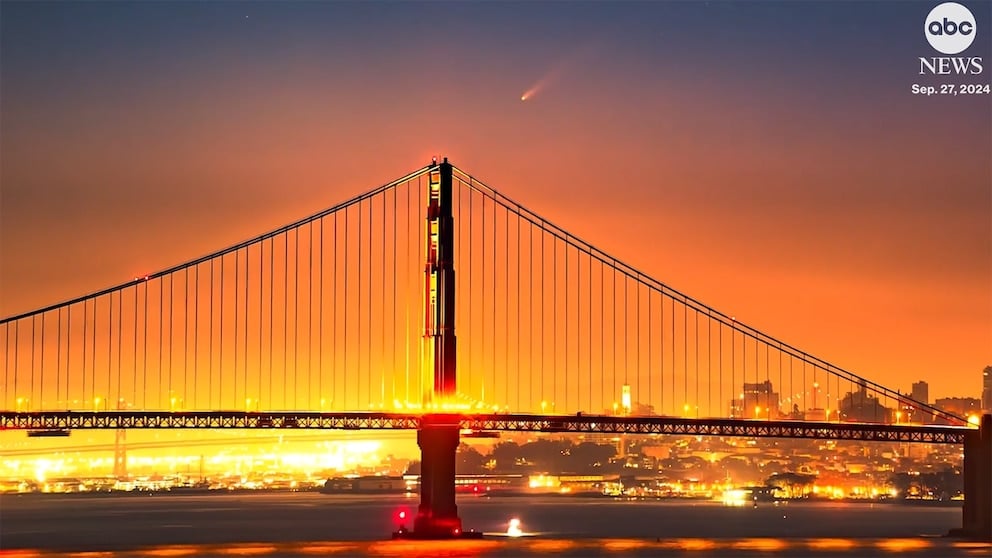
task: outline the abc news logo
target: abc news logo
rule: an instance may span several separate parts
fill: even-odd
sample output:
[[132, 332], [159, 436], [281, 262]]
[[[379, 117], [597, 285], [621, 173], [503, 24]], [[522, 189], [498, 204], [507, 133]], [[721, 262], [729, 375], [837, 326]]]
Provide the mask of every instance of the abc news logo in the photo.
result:
[[[927, 40], [934, 49], [945, 55], [954, 55], [965, 51], [973, 42], [977, 33], [975, 17], [968, 8], [955, 2], [945, 2], [933, 8], [925, 20], [924, 33]], [[920, 74], [924, 75], [928, 73], [938, 75], [959, 74], [974, 75], [983, 73], [982, 57], [972, 57], [938, 56], [936, 57], [920, 57]]]

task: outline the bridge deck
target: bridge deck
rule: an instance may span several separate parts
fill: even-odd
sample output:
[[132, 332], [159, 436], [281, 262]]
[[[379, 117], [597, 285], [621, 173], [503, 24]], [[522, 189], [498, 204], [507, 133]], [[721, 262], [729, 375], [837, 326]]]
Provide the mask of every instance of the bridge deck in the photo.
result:
[[756, 437], [962, 444], [969, 427], [938, 425], [899, 425], [870, 423], [727, 419], [723, 418], [687, 418], [660, 416], [558, 415], [520, 414], [414, 414], [371, 412], [300, 412], [282, 411], [260, 412], [226, 411], [84, 411], [5, 412], [0, 412], [0, 429], [5, 430], [150, 429], [400, 429], [415, 430], [426, 424], [458, 424], [463, 430], [482, 431], [564, 433], [635, 434]]

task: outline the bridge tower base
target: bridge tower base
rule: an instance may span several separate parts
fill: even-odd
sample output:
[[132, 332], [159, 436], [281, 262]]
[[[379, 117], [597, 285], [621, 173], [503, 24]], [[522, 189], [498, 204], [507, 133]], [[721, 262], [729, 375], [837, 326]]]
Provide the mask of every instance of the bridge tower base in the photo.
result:
[[442, 425], [425, 425], [418, 433], [418, 441], [422, 454], [420, 493], [421, 499], [414, 525], [414, 532], [418, 537], [437, 538], [458, 537], [461, 533], [462, 527], [455, 500], [455, 471], [456, 451], [459, 441], [458, 426]]
[[461, 520], [457, 512], [455, 482], [456, 451], [459, 444], [459, 424], [446, 424], [434, 422], [429, 416], [425, 416], [423, 425], [418, 432], [417, 440], [421, 450], [420, 496], [421, 500], [414, 522], [414, 529], [410, 532], [403, 526], [393, 534], [393, 538], [430, 539], [480, 538], [482, 534], [472, 530], [463, 532]]
[[979, 430], [968, 431], [965, 435], [963, 475], [964, 493], [964, 502], [962, 516], [962, 528], [952, 530], [948, 535], [992, 542], [992, 414], [986, 414], [981, 417]]

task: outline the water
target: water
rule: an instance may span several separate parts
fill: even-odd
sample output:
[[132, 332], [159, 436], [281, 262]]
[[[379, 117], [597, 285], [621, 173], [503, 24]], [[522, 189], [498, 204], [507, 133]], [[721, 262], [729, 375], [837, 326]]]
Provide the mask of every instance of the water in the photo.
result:
[[[416, 512], [417, 498], [398, 496], [348, 496], [313, 493], [230, 493], [217, 495], [7, 495], [0, 497], [0, 545], [7, 554], [28, 556], [75, 551], [100, 552], [107, 556], [180, 556], [227, 555], [290, 556], [319, 555], [360, 556], [710, 556], [714, 555], [825, 556], [862, 556], [904, 554], [919, 556], [992, 556], [992, 548], [939, 537], [961, 522], [961, 509], [956, 507], [917, 507], [892, 504], [810, 503], [767, 504], [738, 508], [696, 501], [628, 502], [610, 500], [549, 497], [459, 498], [459, 509], [466, 529], [473, 528], [490, 534], [482, 541], [388, 541], [388, 534], [396, 528], [399, 511]], [[514, 538], [504, 536], [511, 518], [518, 518], [526, 536]]]

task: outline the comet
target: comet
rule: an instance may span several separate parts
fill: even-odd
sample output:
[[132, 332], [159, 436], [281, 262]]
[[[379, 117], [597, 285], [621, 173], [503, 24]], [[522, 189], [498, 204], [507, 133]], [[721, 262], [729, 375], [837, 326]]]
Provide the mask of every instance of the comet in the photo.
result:
[[532, 99], [548, 87], [557, 82], [566, 71], [577, 63], [589, 53], [590, 48], [582, 48], [579, 52], [575, 53], [567, 59], [560, 62], [549, 70], [546, 74], [541, 77], [530, 87], [521, 94], [520, 101], [524, 102]]
[[553, 69], [544, 76], [542, 77], [521, 95], [520, 100], [525, 101], [532, 99], [536, 95], [549, 85], [558, 79], [562, 72], [565, 66], [560, 66]]

